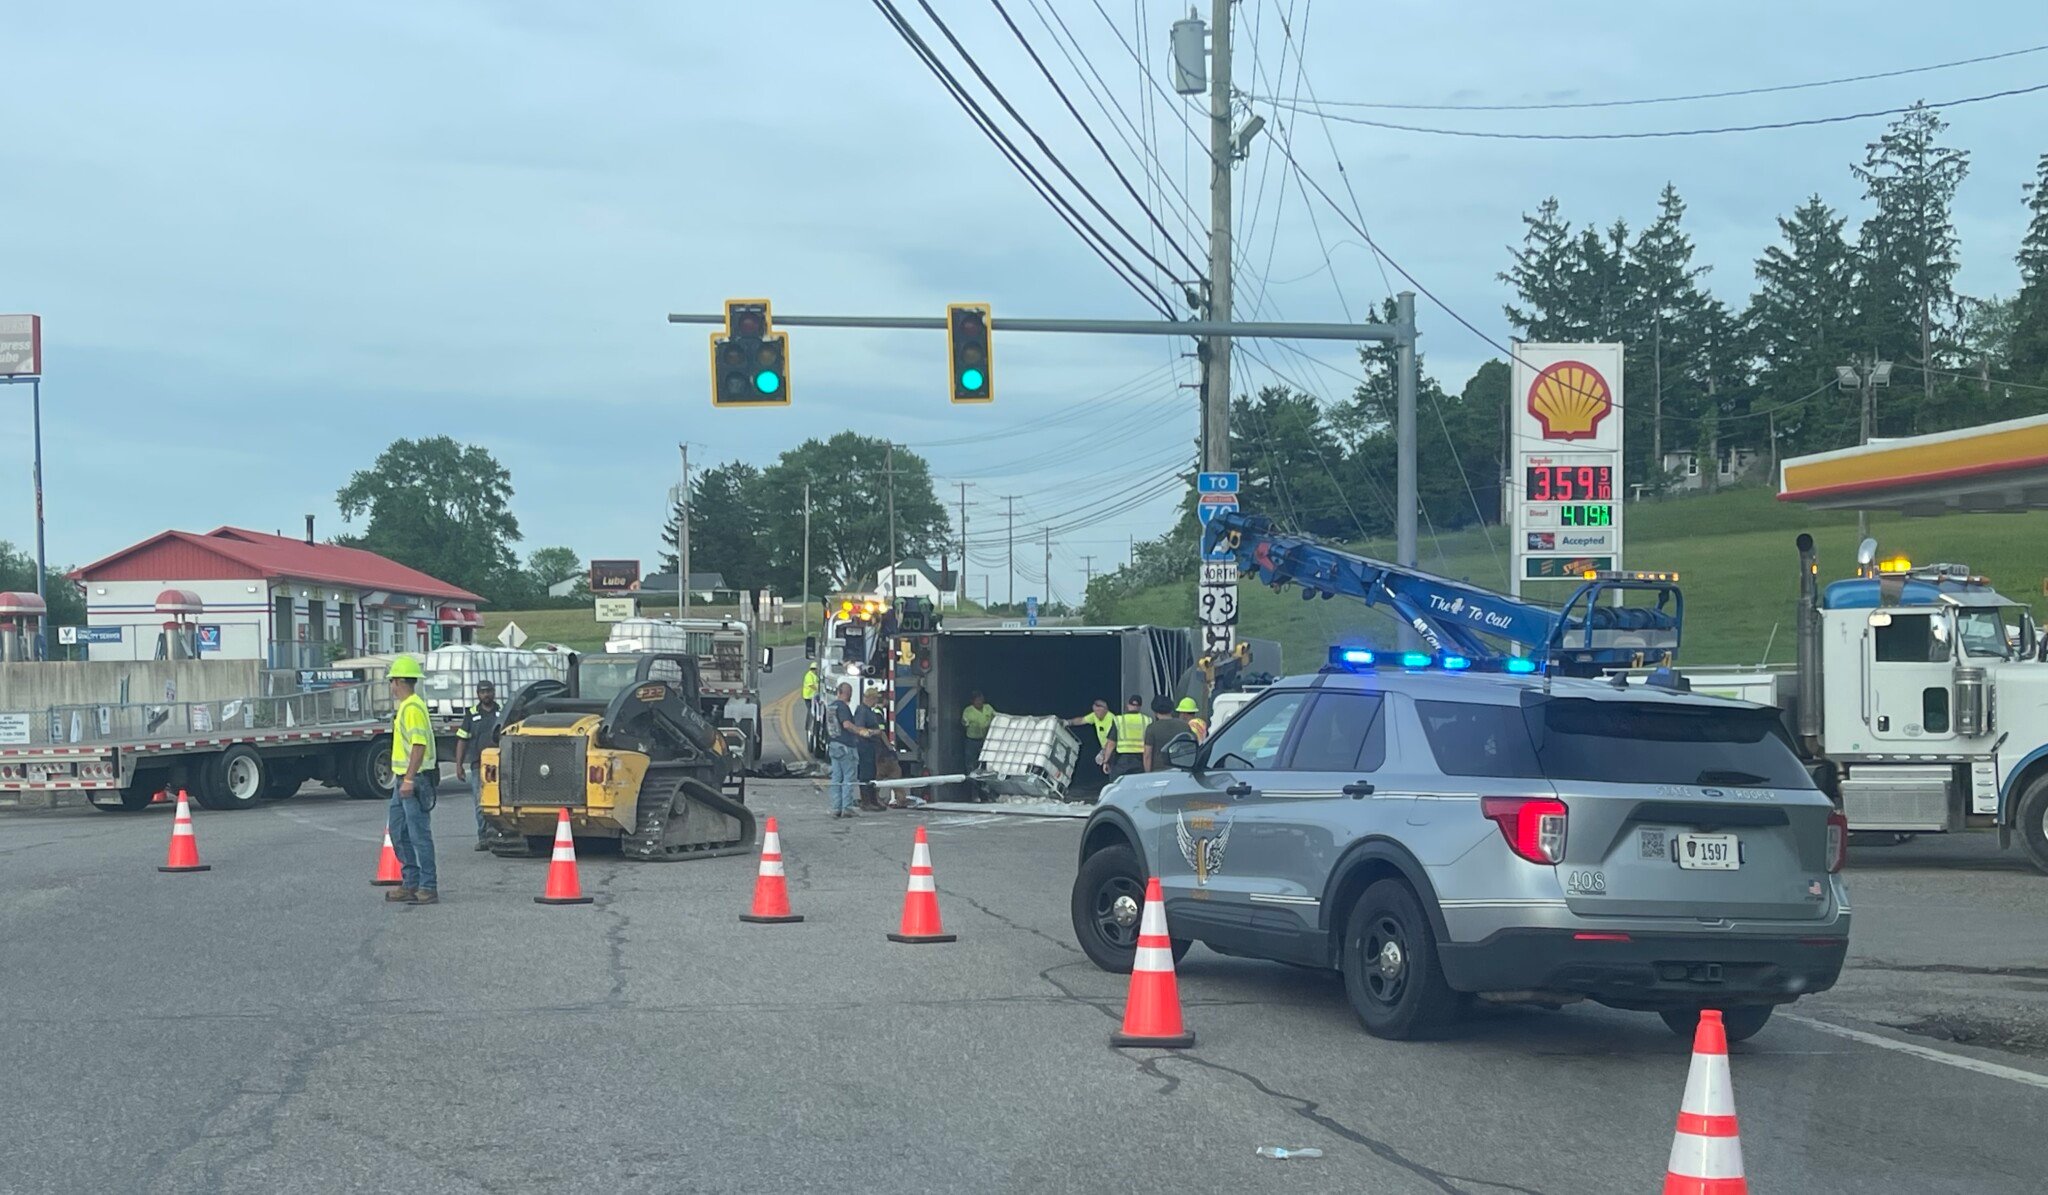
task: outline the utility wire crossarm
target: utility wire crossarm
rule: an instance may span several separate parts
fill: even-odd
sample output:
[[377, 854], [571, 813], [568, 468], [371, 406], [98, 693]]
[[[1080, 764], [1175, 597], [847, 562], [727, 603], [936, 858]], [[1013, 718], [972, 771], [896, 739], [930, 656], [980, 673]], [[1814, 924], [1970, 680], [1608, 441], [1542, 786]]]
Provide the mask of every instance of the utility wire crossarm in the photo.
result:
[[[1502, 641], [1523, 647], [1547, 671], [1570, 675], [1596, 675], [1608, 669], [1662, 665], [1674, 659], [1681, 638], [1683, 603], [1675, 573], [1600, 573], [1591, 575], [1558, 610], [1473, 585], [1331, 547], [1311, 538], [1274, 532], [1267, 517], [1224, 510], [1210, 519], [1203, 531], [1204, 553], [1226, 546], [1240, 571], [1277, 590], [1291, 583], [1300, 586], [1304, 600], [1344, 596], [1392, 609], [1432, 648], [1488, 664], [1508, 659], [1496, 644]], [[1647, 605], [1610, 605], [1600, 602], [1604, 595], [1631, 591], [1648, 593], [1655, 601]]]

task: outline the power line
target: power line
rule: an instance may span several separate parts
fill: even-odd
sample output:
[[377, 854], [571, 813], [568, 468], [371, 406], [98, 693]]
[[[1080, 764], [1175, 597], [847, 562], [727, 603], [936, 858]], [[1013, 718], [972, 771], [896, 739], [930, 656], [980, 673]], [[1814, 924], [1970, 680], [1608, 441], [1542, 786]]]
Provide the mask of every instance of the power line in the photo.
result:
[[1460, 129], [1410, 125], [1330, 112], [1318, 106], [1297, 105], [1279, 97], [1263, 97], [1277, 107], [1319, 115], [1329, 119], [1388, 130], [1445, 136], [1499, 140], [1586, 141], [1661, 139], [1769, 131], [1834, 124], [1903, 114], [1922, 107], [1941, 110], [2048, 90], [2048, 82], [1932, 103], [1921, 101], [1912, 105], [1813, 118], [1714, 127], [1628, 132], [1580, 133], [1542, 133]]
[[927, 0], [916, 1], [964, 62], [1001, 106], [1035, 143], [1040, 151], [1081, 194], [1097, 212], [1143, 256], [1169, 278], [1186, 285], [1174, 276], [1171, 269], [1155, 256], [1120, 222], [1108, 210], [1064, 163], [1045, 140], [1014, 106], [1003, 92], [984, 71]]
[[1164, 317], [1174, 319], [1174, 310], [1167, 298], [1098, 231], [1094, 229], [997, 125], [895, 7], [891, 0], [870, 0], [900, 36], [907, 43], [979, 129], [1038, 193], [1098, 257], [1127, 285]]
[[1010, 17], [1001, 0], [991, 0], [992, 5], [1050, 86], [1128, 193], [1158, 232], [1198, 277], [1202, 270], [1179, 244], [1140, 194], [1069, 97], [1023, 32]]
[[1608, 108], [1653, 105], [1740, 97], [1820, 88], [1913, 75], [2035, 54], [2048, 49], [2048, 44], [1921, 66], [1814, 81], [1721, 91], [1618, 100], [1503, 104], [1428, 104], [1403, 102], [1329, 101], [1327, 106], [1393, 110], [1438, 111], [1535, 111]]

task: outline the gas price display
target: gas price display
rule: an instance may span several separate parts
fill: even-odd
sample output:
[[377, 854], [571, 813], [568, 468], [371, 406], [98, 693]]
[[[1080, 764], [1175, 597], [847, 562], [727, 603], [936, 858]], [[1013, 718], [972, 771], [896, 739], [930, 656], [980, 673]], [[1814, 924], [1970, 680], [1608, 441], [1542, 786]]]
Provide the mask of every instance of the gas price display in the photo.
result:
[[[1525, 499], [1532, 501], [1575, 502], [1612, 500], [1612, 465], [1528, 465], [1526, 471]], [[1599, 525], [1606, 525], [1608, 520], [1603, 519]], [[1602, 512], [1611, 513], [1605, 507]]]
[[1559, 526], [1571, 528], [1611, 527], [1613, 523], [1613, 507], [1609, 504], [1576, 503], [1559, 505]]

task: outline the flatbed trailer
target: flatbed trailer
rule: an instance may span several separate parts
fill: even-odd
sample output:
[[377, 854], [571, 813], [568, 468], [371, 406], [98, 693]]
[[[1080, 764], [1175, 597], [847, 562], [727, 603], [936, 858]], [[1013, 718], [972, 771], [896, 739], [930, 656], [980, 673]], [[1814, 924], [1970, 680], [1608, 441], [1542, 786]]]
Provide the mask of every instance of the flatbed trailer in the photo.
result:
[[[390, 715], [365, 699], [365, 688], [357, 688], [353, 704], [342, 690], [209, 702], [59, 707], [29, 715], [5, 715], [17, 732], [26, 716], [33, 742], [0, 743], [0, 794], [50, 794], [81, 792], [95, 808], [110, 812], [136, 812], [148, 808], [157, 792], [184, 790], [204, 808], [229, 811], [289, 797], [310, 780], [339, 787], [353, 799], [375, 799], [390, 791]], [[440, 746], [444, 759], [453, 745], [450, 739]]]

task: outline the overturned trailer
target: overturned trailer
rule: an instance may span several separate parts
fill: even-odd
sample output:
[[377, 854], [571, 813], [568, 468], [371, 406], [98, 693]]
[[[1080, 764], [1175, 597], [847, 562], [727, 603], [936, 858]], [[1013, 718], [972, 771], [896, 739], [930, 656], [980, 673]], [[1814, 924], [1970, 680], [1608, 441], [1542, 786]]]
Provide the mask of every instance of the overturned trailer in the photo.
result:
[[[967, 742], [960, 714], [975, 691], [981, 692], [992, 707], [1005, 714], [1073, 718], [1088, 712], [1093, 701], [1103, 699], [1119, 710], [1132, 694], [1149, 704], [1155, 696], [1181, 697], [1197, 659], [1195, 638], [1186, 628], [1128, 626], [1120, 627], [952, 628], [897, 636], [893, 656], [892, 743], [906, 775], [940, 775], [969, 772]], [[1082, 793], [1100, 787], [1105, 778], [1095, 762], [1095, 736], [1083, 727], [1071, 787]]]

